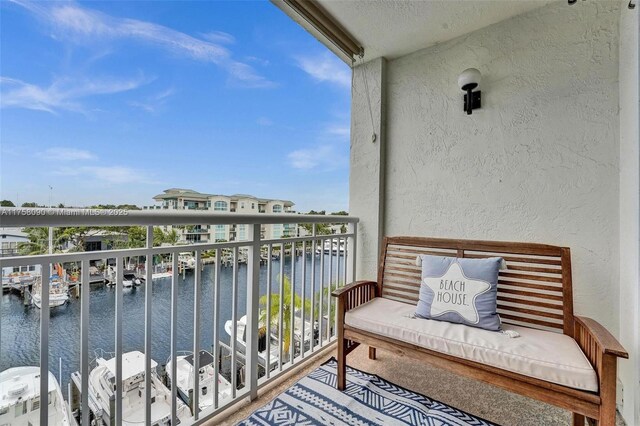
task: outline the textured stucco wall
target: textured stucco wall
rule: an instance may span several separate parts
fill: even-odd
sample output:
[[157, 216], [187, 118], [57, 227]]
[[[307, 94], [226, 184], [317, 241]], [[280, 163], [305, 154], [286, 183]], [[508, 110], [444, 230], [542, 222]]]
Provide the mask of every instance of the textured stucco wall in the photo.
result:
[[[411, 235], [539, 242], [570, 246], [573, 258], [575, 312], [595, 317], [617, 335], [619, 326], [619, 130], [618, 107], [618, 42], [619, 2], [581, 2], [572, 8], [560, 1], [450, 41], [389, 62], [387, 68], [387, 141], [385, 235]], [[468, 116], [462, 112], [462, 95], [456, 81], [460, 71], [474, 66], [482, 72], [483, 108]]]
[[[384, 218], [385, 154], [385, 121], [386, 61], [383, 57], [374, 60], [353, 68], [350, 168], [350, 214], [359, 217], [356, 274], [356, 279], [375, 279], [380, 241], [380, 237], [383, 233]], [[375, 142], [371, 137], [375, 133]]]
[[620, 104], [620, 336], [621, 342], [630, 353], [630, 359], [620, 363], [619, 376], [623, 384], [624, 403], [622, 413], [629, 425], [640, 425], [640, 315], [639, 311], [640, 299], [639, 282], [640, 272], [639, 268], [640, 244], [640, 148], [640, 82], [639, 10], [632, 11], [623, 7], [620, 18], [620, 42], [619, 46], [620, 56], [619, 82]]

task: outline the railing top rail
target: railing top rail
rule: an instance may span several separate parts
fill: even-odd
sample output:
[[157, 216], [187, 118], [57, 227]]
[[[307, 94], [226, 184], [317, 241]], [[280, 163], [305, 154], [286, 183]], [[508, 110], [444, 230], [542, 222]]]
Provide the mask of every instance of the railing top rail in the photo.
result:
[[307, 223], [356, 223], [360, 220], [356, 217], [340, 215], [307, 215], [290, 213], [276, 214], [265, 213], [249, 214], [218, 212], [213, 211], [163, 210], [158, 211], [144, 210], [98, 209], [40, 208], [21, 208], [1, 207], [0, 212], [0, 227], [65, 227], [88, 226], [144, 226], [209, 224], [218, 225], [241, 224], [284, 224]]

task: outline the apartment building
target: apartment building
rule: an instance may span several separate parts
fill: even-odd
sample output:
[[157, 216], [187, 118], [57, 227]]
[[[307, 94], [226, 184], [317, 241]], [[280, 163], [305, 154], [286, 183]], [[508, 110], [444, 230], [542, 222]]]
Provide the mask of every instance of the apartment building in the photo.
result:
[[[171, 188], [152, 198], [158, 204], [151, 206], [146, 206], [142, 209], [195, 210], [203, 210], [218, 213], [241, 213], [245, 214], [260, 213], [293, 213], [294, 202], [286, 200], [281, 200], [261, 198], [246, 194], [222, 195], [202, 193], [189, 189]], [[238, 224], [234, 225], [211, 225], [169, 226], [162, 227], [166, 231], [176, 230], [180, 243], [232, 241], [243, 241], [248, 239], [248, 229], [246, 224]], [[272, 239], [291, 236], [295, 236], [296, 226], [292, 224], [269, 224], [261, 226], [261, 239]]]

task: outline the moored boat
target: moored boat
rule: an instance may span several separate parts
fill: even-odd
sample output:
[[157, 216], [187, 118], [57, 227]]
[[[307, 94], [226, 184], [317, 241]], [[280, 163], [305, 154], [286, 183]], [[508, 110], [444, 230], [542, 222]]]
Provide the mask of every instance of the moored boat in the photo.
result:
[[[270, 343], [269, 348], [269, 369], [272, 370], [278, 366], [279, 356], [279, 341], [275, 332], [278, 326], [274, 326], [269, 334]], [[236, 327], [237, 345], [241, 353], [245, 353], [246, 349], [246, 330], [247, 326], [246, 321], [246, 316], [242, 316], [236, 323]], [[306, 348], [310, 347], [311, 339], [317, 340], [318, 334], [318, 327], [315, 323], [313, 327], [308, 321], [304, 321], [305, 332], [304, 340], [304, 344]], [[258, 363], [262, 366], [266, 368], [267, 360], [267, 354], [266, 335], [259, 338], [258, 345]], [[294, 338], [296, 343], [295, 347], [297, 348], [299, 343], [302, 339], [302, 319], [296, 315], [294, 319]], [[232, 320], [225, 321], [224, 328], [227, 334], [232, 337]]]
[[[122, 353], [122, 403], [123, 407], [122, 416], [122, 425], [137, 425], [145, 423], [146, 402], [144, 389], [145, 375], [145, 355], [138, 351]], [[90, 407], [95, 417], [107, 424], [111, 423], [110, 410], [111, 406], [110, 401], [115, 395], [115, 379], [116, 373], [115, 356], [107, 360], [101, 356], [96, 358], [96, 365], [89, 375]], [[161, 381], [155, 370], [157, 365], [155, 361], [151, 359], [151, 426], [167, 426], [171, 424], [171, 392]], [[181, 423], [189, 417], [188, 407], [179, 400], [175, 400], [177, 416]]]
[[[29, 366], [10, 368], [0, 373], [0, 425], [23, 426], [40, 424], [40, 367]], [[48, 425], [68, 426], [76, 424], [68, 406], [65, 402], [59, 385], [53, 374], [49, 372], [48, 379]]]
[[[61, 306], [65, 304], [69, 301], [69, 297], [68, 284], [57, 274], [55, 274], [50, 277], [49, 284], [49, 307], [53, 308]], [[38, 277], [33, 286], [31, 295], [33, 304], [37, 307], [41, 309], [42, 301], [42, 284], [41, 277]]]
[[[216, 379], [218, 384], [218, 400], [219, 402], [231, 397], [231, 384], [219, 373], [216, 378], [214, 366], [215, 360], [212, 354], [201, 349], [199, 356], [199, 385], [200, 389], [199, 398], [199, 406], [201, 411], [214, 405], [214, 388]], [[179, 395], [185, 403], [189, 404], [190, 394], [192, 394], [194, 385], [194, 358], [193, 353], [185, 353], [176, 357], [176, 383]], [[173, 383], [172, 370], [172, 362], [170, 358], [166, 365], [166, 370], [170, 381]]]

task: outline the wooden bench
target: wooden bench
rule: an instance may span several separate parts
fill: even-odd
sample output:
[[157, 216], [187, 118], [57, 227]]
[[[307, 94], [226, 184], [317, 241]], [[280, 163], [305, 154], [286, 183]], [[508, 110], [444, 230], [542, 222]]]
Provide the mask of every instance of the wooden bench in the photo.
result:
[[[337, 299], [338, 369], [338, 388], [343, 391], [346, 386], [346, 356], [361, 343], [369, 346], [369, 358], [375, 359], [377, 348], [417, 359], [459, 374], [495, 385], [519, 394], [563, 408], [573, 413], [573, 425], [584, 426], [586, 417], [593, 425], [614, 426], [616, 415], [616, 393], [617, 357], [628, 358], [627, 352], [605, 328], [592, 319], [573, 315], [571, 260], [569, 248], [538, 244], [407, 237], [386, 237], [384, 241], [380, 259], [377, 281], [358, 281], [332, 292]], [[500, 271], [498, 286], [498, 311], [504, 324], [511, 324], [560, 333], [570, 336], [575, 340], [597, 373], [598, 392], [590, 392], [556, 384], [480, 363], [442, 353], [345, 325], [345, 313], [377, 297], [385, 298], [416, 305], [421, 281], [421, 269], [414, 261], [419, 254], [472, 258], [502, 256], [507, 264], [507, 269]]]

